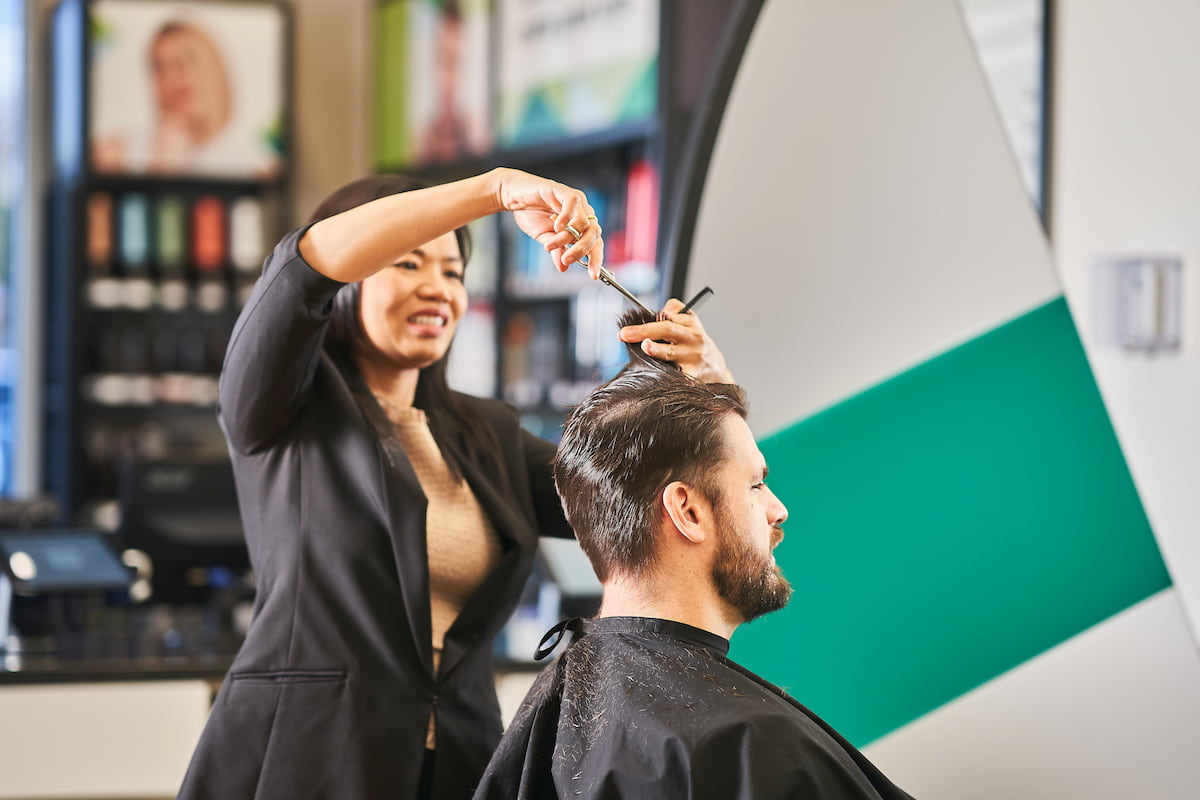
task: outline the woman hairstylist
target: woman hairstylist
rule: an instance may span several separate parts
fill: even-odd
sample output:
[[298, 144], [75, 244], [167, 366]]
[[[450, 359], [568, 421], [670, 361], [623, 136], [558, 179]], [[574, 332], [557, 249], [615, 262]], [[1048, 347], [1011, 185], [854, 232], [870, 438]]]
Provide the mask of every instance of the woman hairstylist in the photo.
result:
[[[424, 189], [401, 177], [368, 178], [341, 188], [321, 204], [310, 223], [278, 243], [233, 331], [221, 378], [220, 416], [231, 450], [245, 532], [258, 587], [252, 625], [215, 703], [179, 796], [183, 798], [469, 798], [502, 732], [492, 666], [492, 640], [513, 611], [532, 568], [538, 534], [570, 537], [551, 478], [552, 445], [520, 429], [516, 412], [502, 402], [450, 392], [445, 381], [446, 355], [468, 302], [462, 279], [470, 243], [464, 225], [494, 212], [511, 211], [518, 226], [544, 246], [561, 272], [587, 254], [594, 277], [603, 260], [602, 230], [582, 191], [504, 167], [479, 176]], [[693, 314], [677, 315], [620, 334], [703, 379], [727, 380], [722, 357]]]

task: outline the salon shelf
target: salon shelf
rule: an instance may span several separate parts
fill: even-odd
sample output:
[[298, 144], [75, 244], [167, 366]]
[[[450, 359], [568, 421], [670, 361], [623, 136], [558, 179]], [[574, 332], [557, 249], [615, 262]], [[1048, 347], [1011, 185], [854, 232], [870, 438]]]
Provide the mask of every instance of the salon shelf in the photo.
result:
[[503, 166], [536, 171], [548, 162], [561, 162], [573, 160], [586, 161], [595, 157], [598, 152], [646, 147], [653, 144], [660, 132], [660, 122], [656, 117], [624, 123], [601, 130], [573, 136], [528, 143], [516, 147], [499, 149], [484, 155], [457, 160], [451, 163], [422, 165], [384, 164], [377, 167], [381, 171], [401, 172], [432, 180], [446, 180], [478, 174], [493, 168]]
[[[258, 194], [269, 190], [282, 191], [288, 186], [289, 177], [284, 173], [267, 180], [260, 180], [212, 175], [186, 175], [186, 186], [189, 191], [200, 193], [210, 192], [225, 194]], [[87, 176], [86, 181], [93, 190], [171, 192], [180, 190], [181, 176], [175, 175], [140, 174], [122, 175], [106, 173], [95, 173]]]
[[90, 411], [98, 416], [110, 416], [115, 418], [144, 416], [151, 418], [166, 418], [186, 416], [211, 417], [215, 424], [217, 408], [215, 403], [176, 402], [161, 400], [145, 403], [130, 402], [108, 403], [88, 398], [84, 398]]
[[[50, 19], [49, 111], [52, 142], [47, 213], [48, 244], [43, 485], [59, 502], [64, 522], [84, 521], [92, 507], [114, 501], [120, 488], [116, 465], [126, 458], [212, 458], [220, 433], [215, 416], [216, 380], [236, 317], [272, 245], [290, 228], [292, 167], [285, 154], [269, 177], [259, 177], [259, 162], [246, 160], [241, 174], [204, 172], [207, 167], [175, 174], [149, 173], [136, 163], [125, 173], [102, 171], [89, 161], [91, 146], [106, 117], [102, 105], [121, 98], [135, 104], [136, 86], [129, 80], [129, 97], [106, 90], [99, 58], [113, 50], [96, 50], [97, 34], [88, 28], [99, 0], [61, 0]], [[264, 1], [261, 12], [279, 24], [281, 71], [286, 76], [290, 59], [290, 11]], [[281, 134], [290, 135], [290, 87], [283, 83]]]

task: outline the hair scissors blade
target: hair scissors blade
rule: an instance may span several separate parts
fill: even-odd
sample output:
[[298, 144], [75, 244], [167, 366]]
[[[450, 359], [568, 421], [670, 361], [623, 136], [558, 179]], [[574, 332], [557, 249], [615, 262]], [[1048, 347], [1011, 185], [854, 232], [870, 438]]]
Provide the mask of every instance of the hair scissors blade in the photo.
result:
[[[656, 317], [658, 313], [650, 309], [631, 292], [618, 282], [611, 271], [606, 268], [602, 267], [599, 270], [599, 279], [604, 283], [612, 287], [629, 300], [648, 314]], [[577, 263], [584, 268], [588, 268], [587, 256], [583, 256]]]

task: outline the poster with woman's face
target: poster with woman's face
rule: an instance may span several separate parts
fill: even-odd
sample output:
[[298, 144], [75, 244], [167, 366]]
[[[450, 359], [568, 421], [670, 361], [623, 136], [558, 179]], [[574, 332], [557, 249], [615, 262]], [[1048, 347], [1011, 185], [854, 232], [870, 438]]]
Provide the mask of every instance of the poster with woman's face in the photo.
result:
[[376, 9], [375, 95], [375, 164], [384, 170], [450, 162], [489, 151], [492, 143], [490, 105], [491, 85], [489, 81], [491, 0], [380, 0]]
[[285, 37], [287, 28], [283, 8], [277, 4], [162, 2], [140, 0], [98, 0], [90, 6], [90, 91], [89, 147], [92, 170], [104, 174], [148, 174], [264, 179], [275, 177], [282, 168], [285, 134]]

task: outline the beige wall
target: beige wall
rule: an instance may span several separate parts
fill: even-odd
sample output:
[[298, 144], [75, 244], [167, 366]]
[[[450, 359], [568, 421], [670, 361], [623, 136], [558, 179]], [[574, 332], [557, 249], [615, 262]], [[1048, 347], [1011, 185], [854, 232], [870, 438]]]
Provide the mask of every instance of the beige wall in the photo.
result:
[[371, 20], [372, 0], [294, 0], [294, 66], [292, 90], [295, 128], [293, 197], [294, 221], [301, 222], [325, 195], [342, 184], [369, 172], [371, 74], [370, 67], [373, 41]]

